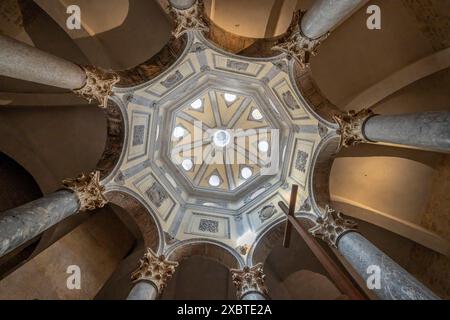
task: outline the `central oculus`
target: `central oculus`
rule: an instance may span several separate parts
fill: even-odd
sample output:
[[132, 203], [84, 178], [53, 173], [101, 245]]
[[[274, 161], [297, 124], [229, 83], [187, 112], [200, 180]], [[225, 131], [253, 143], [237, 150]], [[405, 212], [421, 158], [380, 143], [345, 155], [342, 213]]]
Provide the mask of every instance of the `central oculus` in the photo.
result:
[[222, 148], [228, 145], [229, 145], [230, 141], [231, 141], [231, 137], [229, 132], [225, 130], [219, 130], [214, 133], [213, 140], [214, 144], [218, 147], [220, 147]]

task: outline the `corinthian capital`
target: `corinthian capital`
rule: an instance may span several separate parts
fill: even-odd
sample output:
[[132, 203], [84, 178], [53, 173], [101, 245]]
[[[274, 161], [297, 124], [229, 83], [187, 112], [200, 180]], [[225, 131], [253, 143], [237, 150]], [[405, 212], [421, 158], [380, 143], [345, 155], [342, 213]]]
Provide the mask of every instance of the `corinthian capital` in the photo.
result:
[[148, 247], [147, 252], [144, 256], [140, 261], [139, 268], [132, 274], [132, 278], [133, 282], [144, 281], [148, 281], [154, 284], [160, 294], [165, 287], [167, 286], [167, 281], [171, 278], [175, 271], [175, 269], [178, 265], [178, 262], [169, 261], [165, 259], [164, 255], [158, 256]]
[[95, 209], [104, 207], [108, 202], [103, 194], [105, 190], [104, 187], [100, 183], [100, 173], [98, 170], [87, 175], [83, 174], [77, 178], [71, 179], [65, 179], [63, 182], [64, 187], [71, 190], [76, 194], [78, 198], [80, 203], [80, 207], [79, 211], [93, 210]]
[[205, 20], [203, 15], [204, 9], [204, 5], [202, 0], [196, 0], [194, 4], [190, 8], [184, 9], [179, 9], [172, 6], [170, 8], [170, 12], [174, 19], [176, 24], [176, 27], [172, 33], [175, 38], [179, 38], [184, 34], [189, 31], [195, 30], [199, 31], [208, 32], [209, 28]]
[[349, 232], [356, 231], [357, 224], [354, 221], [344, 218], [341, 213], [336, 212], [335, 210], [327, 206], [325, 210], [325, 214], [321, 217], [316, 219], [316, 225], [308, 230], [313, 236], [321, 239], [327, 243], [330, 247], [336, 248], [339, 240], [343, 235]]
[[235, 286], [236, 286], [238, 299], [242, 299], [242, 297], [249, 293], [253, 292], [257, 292], [266, 296], [268, 295], [267, 289], [265, 286], [264, 281], [266, 276], [263, 271], [263, 263], [259, 263], [251, 268], [247, 266], [242, 269], [231, 269], [232, 279]]
[[371, 117], [375, 115], [372, 110], [368, 109], [363, 109], [358, 112], [352, 110], [344, 114], [338, 115], [333, 116], [334, 120], [338, 123], [340, 127], [339, 132], [341, 136], [340, 147], [349, 147], [354, 146], [360, 143], [369, 142], [364, 135], [363, 130], [364, 123]]
[[330, 33], [324, 35], [317, 39], [311, 39], [307, 37], [302, 33], [301, 28], [301, 21], [303, 17], [306, 12], [298, 11], [294, 15], [291, 25], [286, 33], [286, 36], [281, 39], [271, 50], [283, 52], [297, 60], [303, 69], [309, 67], [309, 60], [310, 56], [316, 56], [318, 48], [322, 42], [328, 37]]
[[94, 100], [98, 103], [101, 108], [106, 108], [107, 104], [108, 97], [112, 94], [113, 87], [120, 81], [120, 77], [116, 73], [110, 72], [105, 71], [99, 68], [92, 66], [83, 66], [82, 68], [86, 74], [86, 82], [84, 86], [79, 89], [73, 90], [74, 93], [85, 99], [90, 103]]

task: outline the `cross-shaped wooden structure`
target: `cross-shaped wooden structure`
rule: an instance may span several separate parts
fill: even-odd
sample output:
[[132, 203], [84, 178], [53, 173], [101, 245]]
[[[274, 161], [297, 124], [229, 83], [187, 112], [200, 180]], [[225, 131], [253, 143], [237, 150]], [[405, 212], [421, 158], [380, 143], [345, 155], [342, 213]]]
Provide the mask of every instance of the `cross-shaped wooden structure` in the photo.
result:
[[282, 210], [287, 216], [284, 238], [283, 244], [285, 248], [289, 248], [292, 230], [293, 227], [298, 233], [329, 275], [332, 281], [340, 291], [350, 299], [355, 300], [365, 300], [367, 298], [352, 280], [348, 274], [344, 271], [342, 269], [316, 240], [313, 236], [308, 233], [297, 219], [295, 216], [295, 212], [298, 192], [298, 185], [293, 185], [291, 193], [289, 207], [283, 202], [279, 202], [279, 205]]

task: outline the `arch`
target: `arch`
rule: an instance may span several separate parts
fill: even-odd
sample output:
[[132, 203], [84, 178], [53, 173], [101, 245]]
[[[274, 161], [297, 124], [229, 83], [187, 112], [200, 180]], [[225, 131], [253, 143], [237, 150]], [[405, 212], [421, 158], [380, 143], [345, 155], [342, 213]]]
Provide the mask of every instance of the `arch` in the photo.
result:
[[124, 191], [118, 189], [116, 190], [108, 190], [105, 195], [109, 202], [118, 206], [125, 210], [138, 227], [142, 235], [145, 247], [150, 248], [155, 252], [159, 253], [162, 251], [163, 243], [163, 234], [162, 229], [155, 215], [152, 211], [148, 210], [146, 206], [139, 201], [138, 198]]
[[181, 56], [185, 51], [188, 41], [187, 36], [183, 36], [177, 39], [172, 37], [168, 43], [154, 56], [146, 61], [134, 67], [125, 70], [117, 71], [120, 77], [120, 82], [116, 85], [121, 88], [126, 88], [136, 86], [142, 84], [155, 78], [172, 66]]
[[313, 77], [312, 72], [310, 68], [303, 69], [297, 62], [293, 65], [294, 80], [301, 95], [307, 103], [319, 116], [328, 121], [334, 123], [333, 115], [343, 113], [331, 101], [327, 99], [318, 86]]
[[271, 224], [262, 231], [258, 236], [252, 246], [249, 252], [247, 259], [247, 264], [251, 265], [255, 265], [258, 263], [262, 263], [264, 264], [270, 253], [275, 246], [281, 244], [284, 236], [284, 230], [286, 219], [287, 218], [283, 217], [282, 218]]
[[[106, 140], [106, 121], [102, 110], [92, 106], [78, 105], [64, 108], [22, 108], [18, 107], [5, 109], [0, 112], [0, 131], [2, 138], [0, 142], [0, 149], [21, 164], [36, 180], [45, 195], [61, 187], [61, 180], [70, 177], [78, 176], [82, 172], [89, 172], [93, 170], [101, 156]], [[51, 136], [60, 138], [48, 140]], [[41, 125], [46, 122], [52, 125]]]
[[325, 206], [330, 204], [331, 199], [330, 192], [330, 185], [329, 183], [331, 171], [336, 154], [339, 150], [340, 142], [340, 137], [336, 132], [332, 132], [323, 138], [319, 144], [313, 156], [312, 162], [313, 164], [309, 173], [308, 180], [308, 189], [311, 201], [312, 210], [315, 214], [320, 213]]
[[396, 71], [382, 80], [368, 88], [359, 94], [343, 107], [343, 110], [358, 110], [363, 106], [366, 108], [372, 107], [376, 105], [381, 101], [410, 85], [419, 81], [422, 79], [446, 69], [450, 67], [450, 48], [446, 48], [446, 49], [433, 53], [410, 64]]
[[101, 174], [101, 179], [107, 179], [115, 170], [122, 156], [124, 146], [126, 137], [127, 136], [124, 115], [120, 106], [121, 104], [120, 100], [115, 97], [113, 97], [108, 100], [107, 108], [104, 110], [107, 123], [107, 136], [104, 151], [97, 165], [97, 169]]
[[166, 250], [165, 255], [168, 260], [180, 262], [194, 256], [200, 256], [212, 260], [221, 264], [230, 269], [240, 269], [244, 267], [245, 263], [241, 256], [239, 256], [235, 250], [224, 244], [216, 241], [203, 239], [191, 239], [177, 243]]

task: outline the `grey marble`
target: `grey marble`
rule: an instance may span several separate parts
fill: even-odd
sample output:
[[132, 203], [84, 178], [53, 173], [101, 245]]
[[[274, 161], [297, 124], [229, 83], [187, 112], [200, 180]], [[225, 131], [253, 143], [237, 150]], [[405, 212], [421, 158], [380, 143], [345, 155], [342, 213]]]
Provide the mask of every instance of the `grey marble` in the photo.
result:
[[19, 207], [0, 213], [0, 257], [10, 252], [16, 248], [40, 234], [52, 226], [77, 212], [79, 208], [79, 202], [77, 196], [70, 191], [62, 190]]
[[157, 296], [158, 296], [158, 292], [155, 286], [151, 283], [147, 281], [139, 281], [139, 282], [135, 284], [127, 298], [127, 300], [156, 300]]
[[397, 144], [416, 147], [435, 151], [446, 152], [450, 152], [450, 112], [429, 112], [425, 113], [417, 113], [398, 115], [380, 115], [369, 118], [364, 125], [363, 132], [366, 138], [375, 142], [381, 142]]
[[251, 292], [249, 293], [244, 295], [241, 299], [242, 300], [247, 301], [267, 300], [265, 296], [257, 292]]
[[367, 1], [365, 0], [316, 0], [311, 8], [306, 13], [301, 22], [301, 29], [304, 35], [311, 39], [317, 39], [332, 29], [362, 3]]
[[178, 9], [182, 9], [182, 10], [190, 8], [195, 2], [197, 0], [169, 0], [170, 4], [174, 7]]
[[77, 65], [73, 63], [47, 53], [26, 44], [0, 34], [0, 75], [52, 86], [68, 89], [79, 89], [85, 84], [86, 78], [85, 72]]
[[380, 273], [380, 288], [371, 289], [381, 300], [440, 300], [435, 294], [427, 288], [400, 266], [371, 243], [361, 235], [355, 232], [349, 232], [341, 237], [338, 244], [339, 251], [358, 273], [366, 282], [375, 273], [367, 271], [370, 266], [379, 267]]

